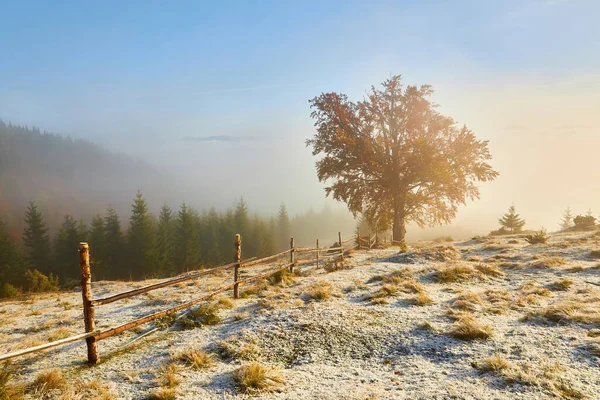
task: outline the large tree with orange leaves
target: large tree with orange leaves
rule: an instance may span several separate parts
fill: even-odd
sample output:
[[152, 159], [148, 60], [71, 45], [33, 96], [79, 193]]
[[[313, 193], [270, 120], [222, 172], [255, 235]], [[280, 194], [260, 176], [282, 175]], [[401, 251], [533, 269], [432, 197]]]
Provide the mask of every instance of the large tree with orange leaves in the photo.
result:
[[488, 163], [491, 158], [487, 141], [479, 140], [466, 126], [458, 127], [453, 119], [439, 113], [430, 98], [434, 90], [429, 86], [403, 86], [399, 74], [383, 82], [381, 89], [372, 88], [367, 98], [359, 102], [350, 102], [345, 94], [324, 93], [310, 101], [317, 132], [307, 143], [313, 150], [313, 155], [321, 156], [316, 163], [317, 174], [320, 181], [327, 182], [326, 194], [346, 203], [354, 216], [362, 212], [372, 224], [387, 220], [393, 227], [393, 240], [404, 246], [407, 223], [413, 222], [422, 227], [449, 223], [456, 215], [458, 206], [479, 197], [477, 183], [494, 180], [498, 174]]

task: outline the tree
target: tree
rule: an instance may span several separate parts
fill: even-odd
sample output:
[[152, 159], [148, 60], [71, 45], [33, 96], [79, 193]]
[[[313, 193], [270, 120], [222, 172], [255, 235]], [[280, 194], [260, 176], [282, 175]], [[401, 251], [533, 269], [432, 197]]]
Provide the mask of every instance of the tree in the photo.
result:
[[78, 244], [81, 240], [80, 234], [77, 223], [71, 214], [67, 214], [61, 226], [54, 239], [54, 265], [53, 272], [57, 275], [65, 282], [70, 279], [75, 279], [80, 275], [79, 266], [79, 256], [77, 252]]
[[160, 274], [165, 276], [174, 274], [176, 272], [175, 247], [175, 221], [173, 217], [171, 208], [165, 204], [161, 207], [157, 228], [157, 235], [156, 250], [157, 260], [159, 267]]
[[142, 195], [141, 191], [138, 190], [132, 206], [132, 213], [130, 219], [130, 225], [127, 237], [127, 245], [128, 264], [132, 275], [137, 278], [141, 278], [146, 275], [154, 273], [156, 262], [155, 252], [156, 240], [155, 232], [151, 217], [148, 212], [147, 204]]
[[382, 91], [373, 87], [367, 99], [357, 103], [349, 101], [346, 95], [335, 93], [324, 93], [310, 101], [317, 133], [306, 142], [314, 156], [323, 156], [316, 162], [317, 176], [321, 182], [331, 182], [325, 189], [327, 195], [332, 194], [334, 199], [345, 202], [354, 216], [362, 212], [370, 222], [389, 220], [393, 226], [393, 240], [404, 246], [407, 222], [413, 222], [420, 226], [448, 223], [456, 216], [458, 206], [479, 197], [477, 182], [492, 181], [499, 174], [486, 162], [491, 159], [487, 141], [478, 140], [473, 132], [465, 126], [458, 128], [452, 119], [439, 113], [429, 99], [434, 92], [430, 86], [408, 86], [404, 89], [399, 75], [384, 81]]
[[23, 235], [23, 244], [25, 256], [28, 267], [35, 269], [44, 274], [48, 274], [51, 270], [51, 264], [52, 260], [51, 253], [50, 239], [47, 226], [41, 213], [34, 202], [29, 202], [24, 219], [26, 224]]
[[581, 216], [583, 215], [579, 215], [574, 218], [574, 229], [577, 230], [589, 230], [594, 228], [596, 224], [596, 218], [591, 215]]
[[573, 216], [570, 207], [567, 207], [561, 219], [560, 225], [561, 231], [567, 231], [571, 228], [573, 227]]
[[[124, 265], [123, 259], [124, 245], [124, 241], [121, 230], [121, 223], [118, 215], [115, 209], [111, 206], [109, 206], [105, 220], [105, 261], [103, 270], [108, 273], [112, 272], [114, 278], [122, 278], [127, 277], [122, 268]], [[93, 254], [94, 249], [90, 249], [90, 254]]]
[[516, 213], [516, 207], [513, 205], [509, 207], [509, 211], [500, 218], [499, 217], [499, 222], [502, 227], [508, 229], [511, 233], [520, 232], [524, 226], [526, 221], [520, 218], [520, 215]]
[[18, 248], [9, 234], [4, 221], [0, 216], [0, 285], [5, 285], [9, 283], [16, 286], [23, 284], [23, 275], [25, 271], [24, 261]]
[[110, 266], [107, 261], [107, 243], [104, 219], [99, 215], [95, 215], [92, 219], [90, 226], [88, 243], [90, 247], [90, 260], [93, 265], [92, 270], [95, 275], [94, 279], [106, 279], [113, 276], [111, 276]]
[[200, 261], [200, 248], [198, 228], [196, 223], [197, 219], [197, 213], [191, 209], [184, 203], [183, 203], [178, 214], [177, 237], [177, 265], [185, 271], [189, 271], [191, 269], [197, 268]]
[[289, 242], [291, 235], [291, 226], [286, 206], [282, 203], [279, 210], [277, 218], [277, 236], [278, 250], [281, 251], [289, 248]]

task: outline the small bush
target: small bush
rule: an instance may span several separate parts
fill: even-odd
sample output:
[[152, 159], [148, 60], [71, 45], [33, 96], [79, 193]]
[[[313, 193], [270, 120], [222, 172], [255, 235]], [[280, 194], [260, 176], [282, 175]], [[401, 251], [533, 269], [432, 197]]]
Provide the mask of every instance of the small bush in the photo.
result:
[[591, 230], [595, 228], [596, 222], [596, 218], [592, 216], [586, 216], [578, 215], [573, 219], [574, 225], [573, 230], [578, 231], [582, 231]]
[[284, 381], [276, 369], [268, 367], [256, 362], [253, 362], [242, 366], [233, 372], [233, 377], [237, 387], [245, 392], [252, 393], [262, 393], [271, 391], [282, 384]]
[[532, 245], [535, 244], [544, 244], [548, 242], [549, 236], [547, 235], [545, 230], [541, 230], [541, 231], [531, 234], [526, 235], [524, 238], [528, 243]]
[[4, 283], [0, 288], [0, 298], [10, 298], [18, 296], [19, 293], [18, 289], [9, 283]]
[[457, 339], [466, 341], [477, 340], [485, 340], [490, 338], [492, 334], [492, 330], [491, 326], [478, 323], [473, 316], [466, 315], [459, 318], [457, 322], [452, 327], [448, 333], [451, 336]]
[[56, 277], [51, 273], [47, 276], [38, 271], [39, 270], [27, 270], [24, 275], [25, 280], [27, 283], [27, 287], [30, 292], [38, 293], [41, 292], [58, 291], [58, 277]]

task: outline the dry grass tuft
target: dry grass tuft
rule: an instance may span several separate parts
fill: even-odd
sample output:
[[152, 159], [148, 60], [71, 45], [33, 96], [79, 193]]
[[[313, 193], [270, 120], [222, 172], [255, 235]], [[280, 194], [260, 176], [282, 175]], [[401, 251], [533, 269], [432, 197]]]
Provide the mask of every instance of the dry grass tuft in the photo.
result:
[[0, 369], [0, 400], [18, 400], [24, 398], [24, 389], [23, 385], [16, 384], [11, 382], [14, 376], [17, 371], [17, 367], [13, 365], [8, 361], [5, 361]]
[[420, 306], [424, 306], [432, 304], [435, 301], [428, 296], [424, 293], [420, 293], [416, 295], [411, 299], [411, 300], [414, 305]]
[[470, 266], [466, 265], [448, 265], [450, 266], [445, 266], [439, 269], [434, 272], [433, 277], [436, 282], [442, 283], [446, 283], [465, 282], [483, 278], [483, 274]]
[[437, 332], [438, 329], [430, 322], [426, 320], [423, 320], [417, 324], [416, 328], [422, 330], [426, 330], [432, 332]]
[[50, 342], [66, 338], [74, 334], [75, 333], [71, 330], [67, 328], [62, 327], [47, 333], [47, 338]]
[[274, 274], [269, 277], [268, 280], [271, 285], [289, 286], [296, 283], [296, 279], [293, 273], [287, 268], [282, 268]]
[[449, 335], [457, 339], [466, 341], [477, 340], [485, 340], [490, 338], [492, 334], [492, 328], [488, 325], [484, 325], [476, 321], [473, 316], [463, 316], [454, 323], [452, 327], [448, 332]]
[[260, 360], [262, 354], [262, 350], [258, 344], [256, 338], [250, 337], [251, 338], [241, 337], [232, 337], [218, 342], [217, 343], [217, 353], [223, 358], [229, 360], [238, 360], [253, 361]]
[[204, 325], [215, 325], [222, 321], [218, 313], [220, 307], [220, 303], [207, 303], [198, 306], [197, 308], [191, 308], [186, 316], [178, 320], [180, 326], [184, 329], [192, 329], [200, 327]]
[[319, 281], [312, 284], [307, 287], [305, 292], [309, 299], [312, 300], [321, 301], [330, 299], [333, 295], [334, 288], [333, 285], [328, 282], [324, 281]]
[[266, 366], [257, 362], [253, 362], [242, 366], [233, 372], [233, 376], [236, 386], [245, 392], [254, 394], [257, 393], [263, 393], [272, 391], [281, 385], [284, 381], [277, 369]]
[[590, 252], [589, 257], [592, 258], [596, 259], [600, 258], [600, 250], [594, 250]]
[[567, 260], [562, 257], [558, 256], [534, 256], [534, 261], [529, 263], [529, 267], [539, 269], [548, 269], [561, 266], [567, 264]]
[[574, 283], [573, 281], [569, 279], [563, 278], [564, 279], [560, 279], [556, 280], [549, 285], [549, 289], [551, 290], [558, 291], [567, 291]]
[[173, 388], [180, 384], [180, 378], [176, 375], [179, 371], [179, 366], [174, 363], [167, 363], [169, 364], [162, 365], [159, 369], [156, 376], [158, 384], [163, 387]]
[[597, 307], [591, 307], [587, 304], [580, 301], [571, 301], [567, 300], [542, 309], [531, 312], [526, 315], [521, 319], [524, 321], [547, 321], [561, 324], [575, 322], [585, 324], [600, 325], [600, 309]]
[[496, 355], [489, 357], [478, 363], [474, 363], [473, 366], [478, 370], [483, 373], [490, 372], [498, 372], [506, 369], [510, 367], [509, 362], [503, 357], [499, 355]]
[[343, 260], [339, 259], [333, 259], [335, 260], [330, 260], [326, 262], [323, 266], [324, 270], [329, 273], [337, 271], [349, 269], [354, 268], [355, 264], [346, 259]]
[[213, 367], [216, 363], [215, 355], [208, 353], [196, 348], [191, 348], [180, 351], [172, 360], [177, 361], [184, 363], [184, 365], [195, 370], [207, 369]]
[[157, 388], [150, 392], [148, 396], [147, 395], [146, 400], [175, 400], [177, 397], [177, 390], [173, 388]]
[[35, 393], [43, 395], [52, 390], [58, 389], [62, 389], [66, 387], [66, 382], [63, 376], [61, 371], [58, 369], [52, 369], [46, 371], [40, 372], [36, 377], [32, 383], [30, 389]]
[[475, 269], [483, 274], [483, 275], [495, 277], [501, 277], [505, 275], [503, 271], [497, 266], [493, 264], [479, 264], [475, 266]]
[[583, 271], [585, 269], [581, 266], [576, 266], [566, 269], [567, 273], [568, 272], [574, 273]]
[[455, 247], [451, 245], [443, 245], [426, 248], [414, 249], [412, 252], [412, 256], [418, 258], [428, 261], [441, 262], [452, 261], [456, 261], [461, 259], [461, 254], [459, 250]]
[[241, 291], [240, 296], [242, 298], [247, 298], [251, 296], [256, 295], [262, 292], [267, 289], [270, 285], [266, 282], [264, 281], [246, 287], [245, 289]]
[[217, 304], [222, 308], [228, 309], [232, 309], [234, 307], [234, 303], [233, 302], [230, 298], [224, 297], [219, 297], [217, 300]]
[[248, 318], [251, 315], [247, 312], [238, 312], [233, 315], [234, 320], [236, 321], [240, 321]]

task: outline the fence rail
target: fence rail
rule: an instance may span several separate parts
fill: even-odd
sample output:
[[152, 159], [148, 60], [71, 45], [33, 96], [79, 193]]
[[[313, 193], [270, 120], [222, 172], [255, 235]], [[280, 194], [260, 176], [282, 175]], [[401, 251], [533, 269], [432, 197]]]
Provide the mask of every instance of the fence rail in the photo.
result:
[[[338, 233], [338, 247], [319, 247], [319, 240], [316, 241], [316, 247], [295, 247], [293, 238], [290, 239], [290, 249], [261, 259], [252, 258], [241, 261], [241, 236], [236, 234], [234, 262], [213, 268], [189, 273], [172, 278], [153, 284], [97, 299], [92, 299], [91, 282], [91, 274], [89, 258], [89, 247], [87, 243], [80, 243], [79, 247], [82, 291], [83, 311], [86, 332], [37, 346], [8, 353], [0, 356], [1, 361], [59, 346], [81, 340], [87, 340], [88, 363], [95, 364], [99, 361], [97, 342], [168, 315], [172, 314], [208, 300], [217, 295], [233, 289], [234, 299], [239, 297], [238, 286], [266, 279], [275, 274], [288, 268], [293, 272], [294, 267], [317, 262], [315, 267], [319, 268], [319, 262], [333, 258], [343, 258], [346, 251], [353, 249], [362, 248], [360, 234], [348, 238], [342, 241], [341, 233]], [[95, 329], [95, 306], [101, 306], [190, 280], [217, 273], [229, 269], [234, 269], [233, 281], [207, 294], [179, 305], [160, 311], [151, 314], [109, 329], [99, 330]], [[289, 262], [277, 266], [259, 274], [245, 279], [240, 279], [240, 268], [260, 265], [268, 265], [289, 254]], [[312, 254], [316, 252], [316, 258], [296, 260], [294, 254]], [[343, 245], [354, 240], [356, 244], [348, 248]], [[371, 248], [371, 239], [369, 235], [368, 243]]]

